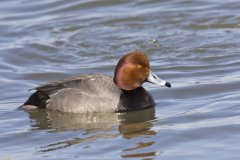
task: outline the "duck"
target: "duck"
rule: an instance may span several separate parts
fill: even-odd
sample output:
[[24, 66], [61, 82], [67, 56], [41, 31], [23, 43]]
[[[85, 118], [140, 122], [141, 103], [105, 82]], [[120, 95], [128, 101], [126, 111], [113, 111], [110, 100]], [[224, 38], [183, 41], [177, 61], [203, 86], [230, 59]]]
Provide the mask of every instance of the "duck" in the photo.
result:
[[171, 88], [171, 84], [168, 82], [158, 77], [151, 69], [147, 54], [141, 51], [133, 51], [122, 56], [116, 65], [113, 77], [105, 74], [98, 73], [84, 74], [63, 79], [44, 84], [34, 88], [35, 91], [20, 108], [26, 109], [33, 108], [44, 109], [48, 109], [56, 111], [79, 113], [104, 112], [124, 112], [135, 111], [149, 108], [155, 106], [155, 102], [151, 94], [141, 85], [146, 82], [155, 84], [159, 86]]

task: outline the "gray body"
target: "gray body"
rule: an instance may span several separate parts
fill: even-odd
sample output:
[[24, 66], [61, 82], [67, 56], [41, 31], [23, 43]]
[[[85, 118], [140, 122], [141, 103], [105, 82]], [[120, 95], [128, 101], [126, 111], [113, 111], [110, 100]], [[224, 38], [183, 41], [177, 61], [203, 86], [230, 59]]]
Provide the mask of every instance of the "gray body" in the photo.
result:
[[71, 77], [66, 79], [53, 82], [35, 88], [36, 92], [31, 95], [28, 100], [24, 103], [23, 108], [27, 108], [27, 106], [35, 106], [39, 108], [45, 108], [53, 110], [57, 110], [65, 112], [83, 113], [90, 112], [120, 112], [136, 110], [143, 109], [150, 107], [154, 105], [154, 101], [150, 94], [142, 87], [140, 87], [132, 91], [124, 91], [118, 88], [113, 82], [113, 78], [107, 75], [99, 74], [86, 74], [75, 77]]

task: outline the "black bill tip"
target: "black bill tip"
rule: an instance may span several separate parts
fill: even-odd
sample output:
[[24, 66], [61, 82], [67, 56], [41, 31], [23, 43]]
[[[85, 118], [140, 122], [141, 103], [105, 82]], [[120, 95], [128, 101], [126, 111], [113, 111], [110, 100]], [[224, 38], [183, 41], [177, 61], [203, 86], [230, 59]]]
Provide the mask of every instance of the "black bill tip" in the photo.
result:
[[169, 88], [171, 88], [171, 84], [168, 82], [166, 82], [165, 86]]

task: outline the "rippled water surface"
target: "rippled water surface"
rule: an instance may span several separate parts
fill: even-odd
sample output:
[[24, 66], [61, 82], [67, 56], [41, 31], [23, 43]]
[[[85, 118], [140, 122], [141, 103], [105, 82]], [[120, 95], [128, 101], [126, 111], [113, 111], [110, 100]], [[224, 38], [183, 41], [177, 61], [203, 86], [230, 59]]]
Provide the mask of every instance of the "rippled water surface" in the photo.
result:
[[[6, 160], [69, 159], [162, 159], [166, 160], [191, 159], [227, 160], [240, 158], [240, 23], [240, 3], [236, 0], [202, 0], [192, 1], [182, 0], [116, 1], [108, 0], [94, 1], [84, 0], [80, 1], [48, 0], [35, 1], [31, 0], [1, 0], [0, 11], [0, 135], [0, 159]], [[43, 110], [22, 111], [17, 109], [28, 97], [32, 93], [29, 89], [46, 82], [84, 73], [102, 73], [113, 75], [114, 68], [119, 58], [124, 54], [133, 50], [141, 50], [147, 52], [153, 69], [162, 78], [172, 83], [173, 88], [159, 88], [150, 84], [144, 85], [152, 94], [156, 102], [156, 108], [123, 114], [108, 113], [94, 114], [77, 114], [54, 112]]]

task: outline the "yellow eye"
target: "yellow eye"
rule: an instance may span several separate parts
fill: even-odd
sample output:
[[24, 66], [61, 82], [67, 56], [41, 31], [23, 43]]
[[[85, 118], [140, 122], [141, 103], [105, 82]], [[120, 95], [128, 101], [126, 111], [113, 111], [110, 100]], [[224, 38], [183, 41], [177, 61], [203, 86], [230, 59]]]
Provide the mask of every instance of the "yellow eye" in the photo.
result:
[[137, 68], [142, 68], [142, 66], [141, 65], [137, 65]]

